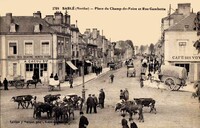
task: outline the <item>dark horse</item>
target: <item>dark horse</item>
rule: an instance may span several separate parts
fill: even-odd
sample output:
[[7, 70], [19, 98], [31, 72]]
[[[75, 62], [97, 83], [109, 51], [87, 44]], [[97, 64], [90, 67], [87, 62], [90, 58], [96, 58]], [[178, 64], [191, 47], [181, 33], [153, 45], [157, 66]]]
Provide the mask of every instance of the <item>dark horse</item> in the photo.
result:
[[36, 87], [36, 85], [39, 81], [42, 85], [41, 79], [36, 79], [34, 80], [28, 80], [27, 83], [27, 88], [29, 88], [29, 84], [35, 84], [35, 89]]

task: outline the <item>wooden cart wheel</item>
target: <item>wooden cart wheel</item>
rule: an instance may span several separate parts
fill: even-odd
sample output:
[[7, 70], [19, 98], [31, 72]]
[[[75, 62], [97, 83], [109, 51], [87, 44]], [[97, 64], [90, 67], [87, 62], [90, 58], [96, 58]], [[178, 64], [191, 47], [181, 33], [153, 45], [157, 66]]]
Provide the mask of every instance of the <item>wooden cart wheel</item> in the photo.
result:
[[16, 81], [15, 83], [15, 87], [18, 89], [23, 88], [24, 84], [22, 81]]
[[166, 84], [164, 85], [167, 85], [169, 90], [176, 91], [178, 91], [179, 90], [181, 86], [176, 84], [175, 80], [172, 78], [167, 78], [164, 83]]
[[172, 79], [174, 78], [166, 78], [165, 82], [164, 82], [166, 86], [167, 84], [167, 86], [169, 90], [174, 90], [176, 88], [176, 84], [174, 80]]

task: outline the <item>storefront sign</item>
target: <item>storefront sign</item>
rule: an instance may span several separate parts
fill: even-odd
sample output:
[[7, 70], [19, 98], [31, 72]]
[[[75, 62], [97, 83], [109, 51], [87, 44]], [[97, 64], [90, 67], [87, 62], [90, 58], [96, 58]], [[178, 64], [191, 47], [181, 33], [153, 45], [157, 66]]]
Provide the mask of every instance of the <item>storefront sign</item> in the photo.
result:
[[47, 60], [26, 60], [23, 62], [28, 63], [47, 63], [49, 61]]
[[200, 61], [200, 56], [172, 56], [172, 58], [170, 59], [175, 60], [184, 60], [182, 61], [186, 60], [190, 60], [192, 61], [196, 60]]

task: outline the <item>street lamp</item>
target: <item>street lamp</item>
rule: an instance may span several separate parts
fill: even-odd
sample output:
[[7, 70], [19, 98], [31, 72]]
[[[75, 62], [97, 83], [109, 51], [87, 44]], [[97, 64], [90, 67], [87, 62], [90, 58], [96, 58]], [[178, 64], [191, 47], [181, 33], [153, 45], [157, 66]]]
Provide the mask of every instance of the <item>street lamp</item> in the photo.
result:
[[81, 53], [82, 57], [82, 97], [85, 103], [85, 84], [84, 71], [85, 64], [84, 60], [85, 62], [84, 54], [86, 46], [84, 44], [80, 46], [83, 46], [81, 47], [82, 51], [82, 55]]
[[82, 56], [82, 97], [85, 102], [85, 84], [84, 71], [84, 65], [85, 67], [84, 60], [84, 56]]

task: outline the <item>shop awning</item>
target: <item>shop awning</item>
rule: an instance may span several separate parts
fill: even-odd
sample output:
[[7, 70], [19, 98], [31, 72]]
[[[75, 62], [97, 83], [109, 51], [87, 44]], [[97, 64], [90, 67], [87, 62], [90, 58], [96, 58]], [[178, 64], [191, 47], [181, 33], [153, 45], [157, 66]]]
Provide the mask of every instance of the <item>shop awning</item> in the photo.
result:
[[70, 61], [65, 62], [74, 70], [75, 70], [79, 69]]
[[88, 63], [92, 64], [92, 62], [88, 60], [86, 60], [86, 63]]

